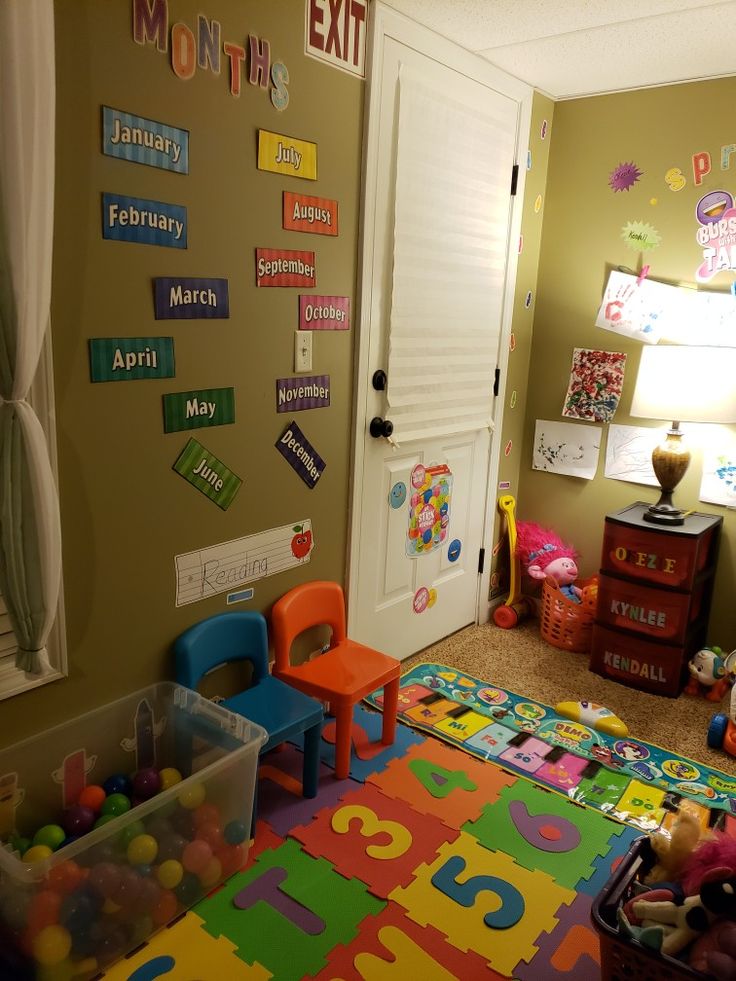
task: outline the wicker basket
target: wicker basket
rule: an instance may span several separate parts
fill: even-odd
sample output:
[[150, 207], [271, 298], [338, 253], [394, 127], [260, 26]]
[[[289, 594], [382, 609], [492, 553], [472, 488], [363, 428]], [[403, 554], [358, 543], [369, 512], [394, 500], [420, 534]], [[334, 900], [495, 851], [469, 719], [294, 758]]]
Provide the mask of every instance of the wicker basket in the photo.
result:
[[644, 873], [654, 864], [654, 856], [648, 836], [644, 835], [634, 841], [609, 881], [593, 902], [591, 913], [593, 924], [599, 934], [601, 958], [601, 981], [678, 981], [682, 979], [706, 979], [706, 975], [692, 968], [686, 963], [645, 947], [631, 938], [622, 935], [618, 930], [617, 908], [634, 896], [634, 885], [640, 873]]
[[553, 646], [569, 651], [587, 653], [591, 651], [592, 632], [596, 609], [598, 584], [598, 580], [596, 576], [576, 583], [583, 589], [583, 595], [580, 603], [571, 600], [562, 593], [556, 581], [549, 577], [545, 579], [543, 586], [540, 619], [540, 629], [542, 638]]

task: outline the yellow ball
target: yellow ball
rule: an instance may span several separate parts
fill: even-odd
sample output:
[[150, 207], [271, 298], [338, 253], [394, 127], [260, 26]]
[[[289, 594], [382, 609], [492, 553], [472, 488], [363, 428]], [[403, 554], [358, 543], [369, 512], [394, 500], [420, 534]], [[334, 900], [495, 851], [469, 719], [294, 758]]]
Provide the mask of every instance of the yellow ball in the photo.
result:
[[161, 886], [166, 889], [174, 889], [181, 881], [183, 877], [183, 867], [180, 862], [173, 859], [165, 860], [158, 868], [157, 873], [157, 878]]
[[182, 781], [182, 775], [176, 768], [168, 767], [160, 770], [161, 791], [165, 791], [176, 784]]
[[22, 857], [24, 862], [33, 863], [42, 861], [52, 855], [53, 853], [51, 848], [45, 845], [34, 845], [24, 853]]
[[200, 882], [204, 888], [209, 888], [215, 885], [220, 879], [222, 875], [222, 866], [220, 861], [217, 857], [213, 856], [199, 876]]
[[192, 785], [181, 791], [178, 798], [181, 806], [188, 810], [194, 810], [204, 802], [206, 794], [204, 784], [198, 783]]
[[133, 865], [149, 865], [153, 863], [158, 852], [158, 844], [156, 840], [153, 836], [146, 834], [140, 834], [131, 840], [127, 848], [127, 857], [129, 862]]
[[33, 955], [40, 964], [47, 966], [58, 964], [67, 958], [71, 950], [71, 936], [65, 928], [58, 925], [50, 925], [43, 928], [34, 938], [32, 943]]

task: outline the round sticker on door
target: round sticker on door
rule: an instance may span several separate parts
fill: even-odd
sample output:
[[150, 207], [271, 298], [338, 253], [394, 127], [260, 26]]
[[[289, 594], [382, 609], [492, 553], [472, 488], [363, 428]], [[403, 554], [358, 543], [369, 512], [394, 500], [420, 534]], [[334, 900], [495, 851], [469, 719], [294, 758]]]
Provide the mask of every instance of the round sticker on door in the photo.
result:
[[407, 492], [406, 484], [402, 481], [398, 481], [392, 487], [389, 496], [389, 503], [393, 509], [398, 509], [406, 502]]
[[425, 611], [429, 603], [430, 595], [428, 589], [425, 587], [420, 587], [416, 592], [413, 598], [413, 609], [415, 613], [421, 613]]
[[435, 588], [430, 588], [428, 595], [428, 599], [427, 606], [430, 607], [434, 606], [437, 600], [437, 592]]
[[449, 543], [447, 557], [450, 562], [455, 562], [460, 557], [462, 546], [461, 540], [455, 539]]
[[413, 469], [411, 473], [411, 484], [416, 489], [422, 487], [425, 482], [425, 467], [421, 464], [417, 464]]

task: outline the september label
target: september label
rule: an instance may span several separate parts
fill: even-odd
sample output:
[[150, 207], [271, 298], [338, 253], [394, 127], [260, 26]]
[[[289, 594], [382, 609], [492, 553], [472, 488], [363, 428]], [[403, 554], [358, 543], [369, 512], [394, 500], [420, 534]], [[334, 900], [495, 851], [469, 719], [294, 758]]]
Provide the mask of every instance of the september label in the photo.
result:
[[102, 238], [133, 243], [154, 245], [182, 249], [187, 249], [187, 211], [185, 206], [109, 193], [102, 193]]
[[154, 279], [154, 303], [156, 319], [229, 319], [229, 292], [228, 279], [159, 277]]
[[306, 251], [284, 250], [261, 248], [256, 248], [256, 278], [258, 287], [302, 287], [315, 286], [315, 253]]
[[189, 135], [188, 131], [103, 105], [102, 110], [102, 149], [104, 154], [126, 160], [184, 174], [189, 173]]
[[90, 338], [89, 343], [90, 373], [92, 382], [122, 381], [173, 377], [175, 373], [173, 337], [136, 337], [134, 338]]

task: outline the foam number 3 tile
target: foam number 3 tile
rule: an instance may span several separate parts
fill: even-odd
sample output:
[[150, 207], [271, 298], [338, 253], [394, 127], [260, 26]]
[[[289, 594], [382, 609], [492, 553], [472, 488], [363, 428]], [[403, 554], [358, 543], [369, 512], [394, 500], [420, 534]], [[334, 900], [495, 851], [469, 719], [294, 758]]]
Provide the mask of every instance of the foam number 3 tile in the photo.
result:
[[414, 869], [422, 862], [431, 861], [440, 845], [457, 837], [457, 833], [449, 829], [436, 817], [419, 814], [406, 803], [386, 796], [374, 786], [368, 785], [344, 797], [339, 805], [323, 811], [307, 826], [293, 829], [291, 833], [310, 854], [328, 859], [341, 874], [358, 878], [367, 884], [371, 893], [384, 898], [397, 885], [409, 882]]

